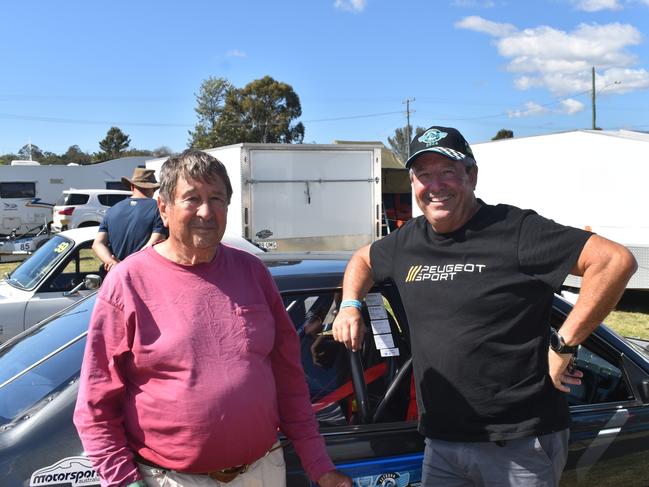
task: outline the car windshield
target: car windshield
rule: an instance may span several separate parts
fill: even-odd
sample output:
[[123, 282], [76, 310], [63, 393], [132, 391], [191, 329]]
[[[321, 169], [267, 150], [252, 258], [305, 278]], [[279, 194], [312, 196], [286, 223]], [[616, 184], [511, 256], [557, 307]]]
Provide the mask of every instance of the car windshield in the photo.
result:
[[46, 398], [48, 400], [78, 379], [86, 339], [87, 327], [95, 300], [94, 295], [86, 299], [78, 302], [65, 313], [42, 325], [33, 327], [23, 339], [9, 344], [0, 350], [0, 426], [20, 418]]
[[74, 242], [60, 235], [55, 235], [11, 273], [7, 282], [13, 286], [22, 289], [33, 289], [50, 271], [66, 255], [74, 248]]

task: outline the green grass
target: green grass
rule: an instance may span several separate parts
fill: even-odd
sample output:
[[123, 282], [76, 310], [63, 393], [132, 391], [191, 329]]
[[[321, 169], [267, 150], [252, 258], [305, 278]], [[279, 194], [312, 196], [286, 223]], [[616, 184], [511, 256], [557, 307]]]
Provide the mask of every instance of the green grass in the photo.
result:
[[0, 279], [5, 277], [5, 273], [9, 273], [13, 271], [20, 263], [21, 262], [14, 262], [10, 263], [0, 263]]
[[618, 333], [623, 336], [649, 340], [649, 314], [637, 312], [613, 311], [604, 322]]
[[627, 291], [618, 304], [615, 311], [611, 312], [609, 316], [604, 320], [606, 324], [623, 336], [631, 337], [649, 340], [649, 291], [634, 291]]
[[[97, 272], [100, 266], [101, 262], [91, 249], [82, 249], [80, 252], [80, 265], [81, 271], [85, 273], [90, 272]], [[11, 263], [4, 263], [0, 264], [0, 279], [4, 278], [5, 272], [8, 273], [12, 272], [21, 262], [13, 262]], [[69, 272], [73, 272], [72, 267]]]

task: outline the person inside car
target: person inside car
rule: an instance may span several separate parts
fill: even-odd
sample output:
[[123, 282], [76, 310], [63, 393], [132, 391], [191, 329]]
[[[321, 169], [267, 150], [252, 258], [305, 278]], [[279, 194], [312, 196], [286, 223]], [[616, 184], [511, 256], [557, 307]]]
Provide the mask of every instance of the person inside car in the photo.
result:
[[190, 149], [163, 164], [158, 205], [170, 238], [130, 257], [109, 273], [99, 293], [90, 323], [74, 419], [86, 453], [105, 485], [160, 486], [235, 485], [286, 485], [283, 451], [278, 440], [278, 428], [291, 440], [309, 477], [324, 487], [351, 487], [351, 479], [334, 469], [319, 433], [300, 361], [300, 347], [296, 332], [269, 271], [258, 258], [246, 252], [222, 244], [232, 187], [224, 165], [204, 152]]
[[[479, 171], [470, 146], [456, 128], [434, 126], [412, 139], [408, 163], [413, 193], [424, 216], [413, 219], [383, 239], [356, 251], [345, 272], [342, 305], [333, 327], [334, 337], [354, 351], [359, 348], [365, 332], [360, 303], [374, 282], [393, 281], [399, 290], [409, 320], [419, 416], [419, 430], [425, 437], [422, 486], [530, 485], [558, 485], [567, 455], [570, 416], [565, 392], [580, 380], [581, 372], [568, 368], [579, 345], [599, 325], [619, 299], [637, 264], [629, 251], [622, 246], [591, 233], [555, 223], [534, 213], [506, 205], [491, 206], [474, 196]], [[580, 297], [559, 332], [549, 328], [553, 295], [569, 273], [583, 277]], [[534, 184], [511, 175], [511, 184]]]

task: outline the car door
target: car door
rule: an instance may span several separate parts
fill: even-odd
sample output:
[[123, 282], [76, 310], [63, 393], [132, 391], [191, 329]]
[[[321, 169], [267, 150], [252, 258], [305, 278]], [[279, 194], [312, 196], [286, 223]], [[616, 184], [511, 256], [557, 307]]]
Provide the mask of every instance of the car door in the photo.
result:
[[[645, 487], [649, 481], [649, 435], [649, 377], [645, 366], [630, 359], [643, 360], [640, 356], [632, 350], [618, 337], [602, 325], [581, 345], [575, 365], [584, 375], [580, 386], [571, 386], [569, 398], [572, 422], [568, 462], [562, 478], [561, 487], [595, 485], [604, 487], [608, 486]], [[558, 308], [553, 311], [553, 326], [558, 327], [565, 318], [565, 309]]]
[[[368, 330], [362, 352], [350, 353], [340, 344], [334, 341], [330, 330], [340, 302], [340, 290], [332, 289], [283, 294], [284, 301], [301, 341], [301, 357], [314, 410], [330, 456], [338, 468], [354, 478], [356, 485], [405, 485], [420, 482], [423, 439], [416, 430], [416, 410], [407, 327], [403, 311], [395, 288], [388, 286], [374, 289], [366, 298], [363, 311]], [[310, 485], [290, 444], [285, 449], [288, 485]]]
[[91, 293], [93, 291], [83, 288], [72, 294], [67, 294], [79, 284], [83, 282], [85, 277], [89, 274], [99, 274], [101, 269], [101, 263], [91, 249], [92, 242], [88, 241], [81, 244], [76, 248], [62, 261], [47, 279], [42, 282], [27, 304], [25, 314], [25, 329], [56, 312], [72, 304]]
[[21, 289], [15, 285], [11, 284], [9, 279], [0, 280], [0, 344], [24, 330], [24, 320], [26, 305], [28, 301], [33, 295], [32, 291]]

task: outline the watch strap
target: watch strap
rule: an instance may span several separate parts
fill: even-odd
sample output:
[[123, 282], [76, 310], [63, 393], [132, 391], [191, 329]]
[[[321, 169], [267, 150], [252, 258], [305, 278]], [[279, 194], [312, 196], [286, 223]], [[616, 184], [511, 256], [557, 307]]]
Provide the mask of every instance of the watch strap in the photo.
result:
[[579, 349], [579, 345], [571, 346], [565, 344], [565, 341], [561, 334], [555, 328], [551, 328], [551, 332], [554, 336], [554, 339], [551, 338], [550, 342], [550, 346], [556, 353], [563, 354], [569, 354], [576, 355]]

